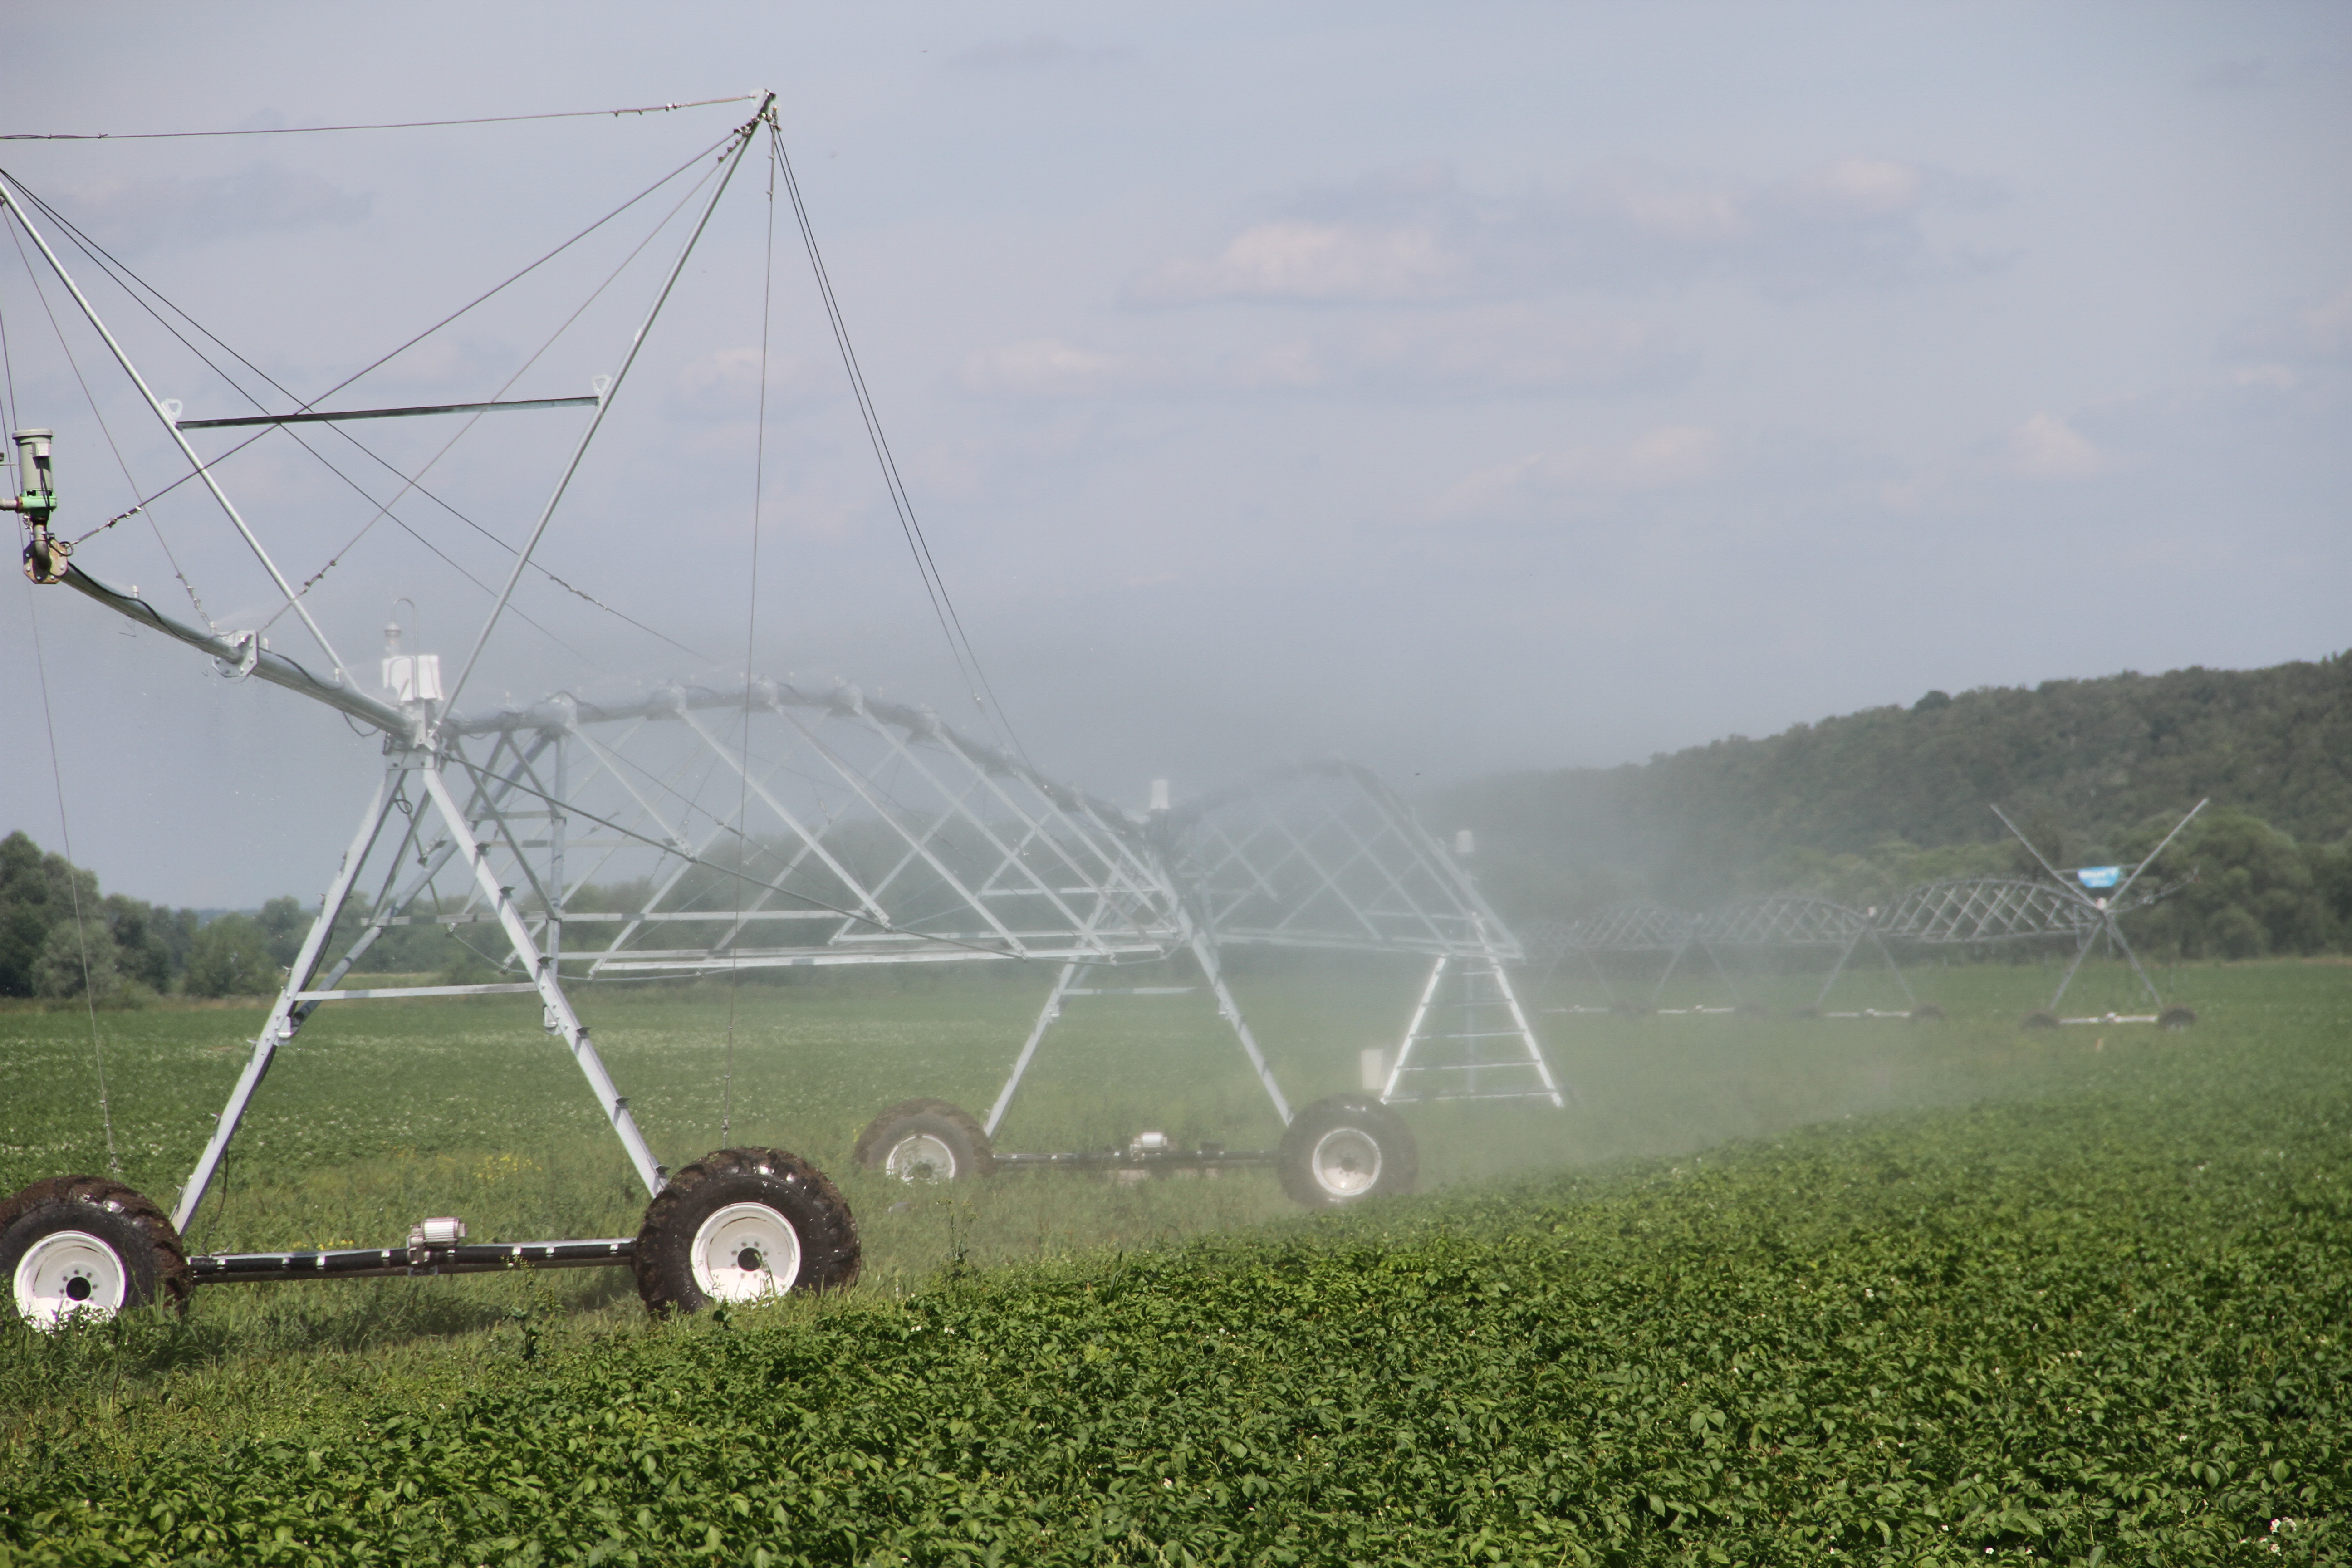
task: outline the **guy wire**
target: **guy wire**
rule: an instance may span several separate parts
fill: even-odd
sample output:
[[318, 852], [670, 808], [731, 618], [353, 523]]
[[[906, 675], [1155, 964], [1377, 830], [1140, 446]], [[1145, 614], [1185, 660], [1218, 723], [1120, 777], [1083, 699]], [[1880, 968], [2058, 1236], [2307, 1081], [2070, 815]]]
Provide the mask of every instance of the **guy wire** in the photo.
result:
[[110, 1100], [104, 1070], [102, 1040], [95, 1008], [95, 990], [87, 930], [79, 900], [79, 870], [75, 864], [46, 670], [46, 659], [39, 631], [37, 605], [31, 602], [37, 591], [28, 581], [24, 587], [28, 600], [28, 623], [32, 631], [54, 788], [56, 792], [68, 886], [80, 958], [86, 1006], [89, 1023], [110, 1171], [119, 1179], [124, 1175], [110, 1113]]
[[[776, 167], [772, 159], [768, 173], [765, 249], [763, 255], [762, 320], [746, 618], [744, 708], [742, 716], [741, 766], [739, 772], [739, 822], [748, 827], [748, 805], [751, 773], [750, 742], [753, 714], [751, 672], [755, 663], [758, 577], [764, 478], [765, 423], [773, 276], [773, 243]], [[731, 1142], [731, 1092], [735, 1057], [737, 1008], [740, 982], [740, 952], [742, 929], [740, 921], [730, 944], [730, 983], [725, 1067], [722, 1080], [721, 1146]], [[754, 843], [747, 830], [739, 836], [739, 858], [748, 856]]]

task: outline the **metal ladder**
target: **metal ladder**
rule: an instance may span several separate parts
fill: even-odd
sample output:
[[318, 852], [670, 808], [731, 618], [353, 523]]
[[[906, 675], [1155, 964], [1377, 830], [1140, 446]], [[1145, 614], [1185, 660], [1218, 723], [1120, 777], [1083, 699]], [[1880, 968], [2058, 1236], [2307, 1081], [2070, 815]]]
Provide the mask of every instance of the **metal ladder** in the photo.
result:
[[1489, 945], [1480, 953], [1443, 955], [1435, 961], [1381, 1092], [1383, 1102], [1464, 1100], [1545, 1100], [1557, 1108], [1565, 1106], [1563, 1086], [1554, 1077], [1499, 958]]

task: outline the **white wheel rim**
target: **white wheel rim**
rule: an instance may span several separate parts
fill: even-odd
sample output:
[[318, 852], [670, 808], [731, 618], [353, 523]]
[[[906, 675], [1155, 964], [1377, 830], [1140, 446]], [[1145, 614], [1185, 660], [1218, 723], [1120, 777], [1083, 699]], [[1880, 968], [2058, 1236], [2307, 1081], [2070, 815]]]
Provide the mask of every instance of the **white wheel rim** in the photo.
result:
[[1309, 1170], [1319, 1188], [1335, 1198], [1354, 1198], [1370, 1191], [1379, 1180], [1382, 1163], [1380, 1144], [1371, 1135], [1358, 1127], [1345, 1126], [1328, 1131], [1315, 1145], [1309, 1159]]
[[958, 1173], [954, 1151], [946, 1141], [931, 1133], [915, 1133], [903, 1138], [892, 1147], [884, 1165], [889, 1175], [908, 1183], [952, 1180]]
[[715, 1211], [698, 1228], [691, 1243], [690, 1262], [696, 1284], [708, 1299], [718, 1303], [751, 1300], [790, 1291], [801, 1268], [801, 1247], [796, 1232], [781, 1213], [762, 1203], [738, 1203]]
[[19, 1262], [14, 1279], [15, 1303], [20, 1315], [38, 1329], [54, 1331], [71, 1316], [83, 1315], [99, 1320], [110, 1319], [126, 1304], [129, 1275], [114, 1247], [89, 1233], [70, 1230], [53, 1233], [37, 1241]]

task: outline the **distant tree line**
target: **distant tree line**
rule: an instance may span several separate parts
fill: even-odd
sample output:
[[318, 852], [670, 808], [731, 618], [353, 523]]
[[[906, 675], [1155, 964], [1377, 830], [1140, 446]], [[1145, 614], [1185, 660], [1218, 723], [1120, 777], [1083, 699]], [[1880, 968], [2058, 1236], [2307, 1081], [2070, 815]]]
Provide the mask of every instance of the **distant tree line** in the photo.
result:
[[1761, 741], [1735, 737], [1625, 767], [1523, 773], [1475, 779], [1425, 803], [1432, 826], [1476, 830], [1480, 884], [1507, 918], [1566, 917], [1639, 898], [1696, 911], [1743, 895], [1800, 891], [1867, 909], [1919, 882], [1952, 876], [2041, 874], [1990, 810], [1998, 804], [2054, 866], [2135, 863], [2201, 797], [2214, 802], [2148, 873], [2159, 881], [2198, 879], [2125, 927], [2163, 956], [2232, 958], [2352, 947], [2352, 653], [2328, 658], [2249, 671], [2183, 670], [1944, 694], [1798, 726]]
[[[0, 997], [80, 998], [86, 986], [101, 1005], [131, 1005], [161, 994], [219, 997], [275, 993], [311, 923], [315, 909], [289, 895], [272, 899], [253, 913], [225, 913], [205, 920], [195, 909], [169, 909], [119, 893], [101, 894], [97, 878], [17, 831], [0, 840]], [[390, 929], [364, 958], [362, 970], [486, 977], [490, 967], [448, 931], [430, 923]], [[365, 909], [353, 908], [339, 924], [338, 937], [348, 937], [366, 917]]]

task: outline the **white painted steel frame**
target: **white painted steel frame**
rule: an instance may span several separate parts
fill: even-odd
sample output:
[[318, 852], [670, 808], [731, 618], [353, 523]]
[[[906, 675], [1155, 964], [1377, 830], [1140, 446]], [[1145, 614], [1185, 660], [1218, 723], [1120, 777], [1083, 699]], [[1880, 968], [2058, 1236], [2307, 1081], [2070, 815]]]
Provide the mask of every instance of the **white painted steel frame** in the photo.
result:
[[[950, 730], [928, 710], [868, 700], [848, 686], [814, 693], [759, 679], [730, 689], [673, 687], [608, 706], [573, 699], [445, 722], [444, 732], [492, 748], [468, 769], [484, 782], [504, 859], [519, 878], [533, 878], [530, 840], [510, 824], [547, 816], [564, 822], [573, 859], [563, 881], [532, 881], [537, 922], [566, 930], [560, 962], [590, 977], [690, 973], [785, 966], [1017, 959], [1062, 963], [1163, 959], [1186, 942], [1175, 896], [1138, 826], [1113, 807], [1038, 775], [1013, 758]], [[533, 766], [528, 736], [591, 759], [560, 797]], [[644, 882], [646, 892], [622, 909], [583, 912], [572, 906], [584, 887], [596, 879]], [[707, 721], [723, 712], [745, 726], [739, 741]]]
[[[292, 1040], [319, 1005], [327, 1001], [535, 991], [542, 1001], [546, 1031], [562, 1037], [651, 1195], [665, 1178], [562, 986], [552, 959], [541, 953], [509, 886], [497, 883], [489, 852], [472, 829], [469, 810], [459, 805], [444, 778], [440, 757], [425, 747], [396, 749], [329, 888], [215, 1128], [175, 1204], [172, 1223], [184, 1235], [278, 1049]], [[372, 921], [317, 988], [310, 984], [359, 879], [380, 842], [387, 819], [399, 808], [410, 821], [394, 851], [394, 867], [414, 840], [417, 816], [429, 806], [446, 837], [433, 850], [440, 864], [462, 859], [530, 982], [522, 984], [399, 986], [341, 991], [336, 985], [385, 927], [382, 921]], [[411, 800], [405, 787], [413, 782], [424, 791], [424, 801]], [[430, 886], [431, 869], [417, 886]]]

